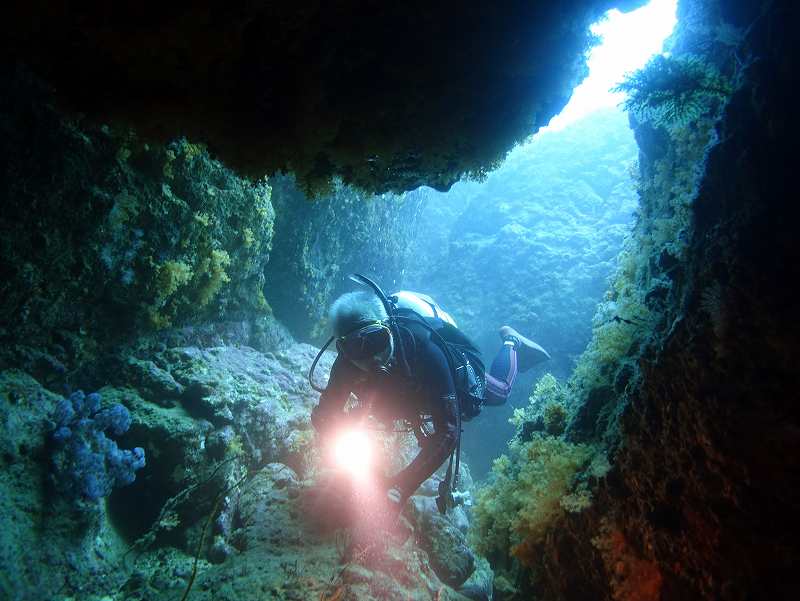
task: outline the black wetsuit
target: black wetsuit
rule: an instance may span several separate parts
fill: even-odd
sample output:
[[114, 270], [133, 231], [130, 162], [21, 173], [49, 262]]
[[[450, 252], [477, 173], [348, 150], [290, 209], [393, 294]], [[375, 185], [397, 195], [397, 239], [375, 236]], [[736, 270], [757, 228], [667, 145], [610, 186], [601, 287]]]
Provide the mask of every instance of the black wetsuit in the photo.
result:
[[[342, 412], [351, 391], [361, 399], [372, 398], [372, 415], [387, 424], [396, 419], [405, 419], [413, 423], [421, 416], [431, 416], [434, 432], [424, 440], [420, 451], [413, 461], [391, 480], [390, 485], [396, 486], [404, 497], [410, 496], [449, 456], [457, 442], [459, 422], [459, 406], [456, 394], [456, 388], [446, 355], [429, 330], [417, 323], [404, 322], [401, 331], [404, 352], [408, 370], [403, 366], [399, 349], [395, 346], [395, 357], [388, 374], [367, 374], [340, 354], [334, 362], [326, 391], [322, 393], [316, 415], [322, 422], [326, 416]], [[438, 319], [428, 319], [427, 324], [442, 326]]]

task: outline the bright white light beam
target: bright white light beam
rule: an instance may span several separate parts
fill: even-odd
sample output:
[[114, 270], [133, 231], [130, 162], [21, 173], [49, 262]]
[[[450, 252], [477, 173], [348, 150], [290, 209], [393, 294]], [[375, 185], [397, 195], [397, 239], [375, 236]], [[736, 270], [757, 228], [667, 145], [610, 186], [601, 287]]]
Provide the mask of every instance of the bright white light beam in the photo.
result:
[[361, 477], [365, 476], [372, 462], [372, 451], [370, 439], [366, 432], [356, 429], [347, 430], [340, 434], [335, 444], [335, 458], [337, 465], [351, 474], [356, 477]]

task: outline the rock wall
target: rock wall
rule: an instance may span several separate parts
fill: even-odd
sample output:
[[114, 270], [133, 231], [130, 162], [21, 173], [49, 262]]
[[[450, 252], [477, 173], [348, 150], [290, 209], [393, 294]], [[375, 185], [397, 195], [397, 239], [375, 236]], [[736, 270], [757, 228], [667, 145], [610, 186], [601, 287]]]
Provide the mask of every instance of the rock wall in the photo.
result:
[[327, 309], [338, 294], [352, 289], [354, 285], [347, 277], [350, 273], [358, 272], [378, 279], [383, 287], [399, 286], [409, 265], [414, 260], [411, 241], [415, 237], [419, 214], [428, 197], [424, 190], [400, 195], [386, 194], [371, 196], [339, 183], [332, 194], [311, 200], [298, 188], [293, 178], [282, 176], [271, 179], [276, 217], [273, 255], [266, 272], [270, 303], [278, 317], [300, 338], [322, 344], [327, 338]]
[[370, 192], [407, 191], [426, 184], [444, 191], [465, 174], [479, 175], [496, 166], [510, 147], [549, 121], [566, 103], [575, 85], [586, 76], [585, 51], [592, 41], [588, 26], [611, 7], [632, 8], [643, 0], [571, 0], [562, 2], [507, 0], [499, 4], [430, 3], [418, 0], [401, 4], [329, 3], [285, 1], [245, 2], [223, 11], [213, 1], [167, 6], [154, 2], [85, 2], [78, 7], [36, 1], [12, 7], [1, 25], [3, 55], [27, 62], [58, 89], [61, 103], [98, 119], [131, 125], [151, 140], [163, 143], [181, 135], [207, 144], [227, 166], [259, 177], [279, 171], [294, 171], [307, 193], [326, 189], [333, 175]]
[[51, 381], [108, 352], [109, 348], [172, 326], [263, 316], [270, 311], [264, 295], [264, 268], [270, 256], [274, 216], [268, 184], [245, 181], [209, 157], [205, 149], [181, 139], [166, 146], [151, 147], [137, 139], [134, 133], [94, 127], [66, 118], [53, 107], [52, 92], [22, 67], [6, 65], [2, 70], [5, 91], [0, 109], [4, 132], [0, 146], [5, 172], [0, 193], [3, 209], [0, 218], [0, 328], [2, 365], [22, 367]]
[[[798, 336], [790, 283], [796, 279], [798, 254], [794, 231], [798, 211], [788, 196], [792, 175], [782, 157], [792, 141], [786, 125], [795, 118], [784, 97], [791, 83], [788, 68], [797, 58], [789, 49], [797, 10], [779, 2], [760, 6], [719, 6], [719, 18], [743, 34], [737, 57], [747, 63], [744, 86], [731, 99], [719, 128], [720, 142], [710, 152], [694, 206], [695, 225], [672, 322], [657, 354], [643, 360], [643, 382], [623, 416], [624, 449], [618, 457], [620, 482], [610, 487], [609, 522], [632, 545], [634, 565], [648, 565], [653, 578], [660, 578], [662, 597], [789, 599], [794, 596], [791, 575], [799, 556], [796, 542], [798, 498], [790, 492], [798, 467], [797, 365], [793, 352]], [[718, 16], [687, 3], [685, 16]], [[617, 585], [623, 587], [636, 577], [635, 572]]]
[[0, 74], [7, 86], [0, 110], [6, 133], [0, 145], [6, 172], [0, 192], [4, 210], [0, 216], [0, 292], [0, 366], [21, 367], [47, 383], [100, 384], [102, 380], [86, 373], [108, 370], [111, 357], [182, 335], [179, 328], [205, 328], [207, 336], [222, 341], [231, 328], [251, 332], [247, 343], [259, 348], [273, 310], [297, 335], [307, 340], [324, 340], [324, 315], [333, 295], [349, 287], [345, 277], [352, 271], [402, 276], [416, 215], [424, 200], [424, 194], [367, 196], [339, 183], [332, 194], [311, 202], [288, 175], [254, 182], [241, 178], [211, 158], [205, 148], [182, 139], [163, 146], [145, 144], [135, 133], [66, 118], [54, 105], [52, 91], [23, 67], [6, 65]]
[[[792, 351], [798, 338], [791, 284], [796, 277], [798, 252], [794, 232], [798, 209], [787, 197], [792, 176], [784, 159], [794, 115], [785, 98], [796, 53], [790, 52], [796, 9], [785, 3], [735, 4], [682, 1], [674, 53], [699, 53], [726, 73], [740, 86], [725, 105], [715, 128], [704, 134], [703, 117], [692, 125], [660, 129], [643, 124], [636, 128], [642, 150], [643, 213], [630, 270], [636, 292], [620, 287], [614, 291], [615, 312], [635, 301], [645, 312], [633, 315], [630, 333], [595, 331], [595, 339], [571, 383], [583, 392], [567, 432], [568, 440], [604, 440], [612, 466], [603, 476], [576, 479], [589, 485], [592, 504], [578, 511], [563, 511], [527, 561], [523, 590], [547, 599], [793, 599], [792, 568], [798, 560], [796, 479], [799, 418], [795, 400], [799, 377]], [[680, 218], [681, 198], [688, 198], [688, 221]], [[639, 319], [652, 325], [639, 329]], [[687, 173], [691, 164], [703, 169]]]
[[[464, 599], [454, 590], [466, 586], [484, 595], [491, 590], [491, 569], [465, 545], [466, 515], [436, 519], [437, 534], [422, 535], [422, 524], [434, 520], [436, 479], [407, 511], [404, 530], [357, 555], [327, 524], [317, 523], [321, 485], [311, 476], [315, 461], [309, 411], [318, 399], [305, 378], [317, 348], [297, 342], [273, 316], [268, 296], [302, 334], [315, 335], [325, 308], [349, 270], [402, 272], [404, 246], [422, 198], [366, 198], [341, 185], [333, 196], [312, 203], [285, 178], [273, 180], [278, 192], [273, 210], [270, 183], [243, 180], [186, 139], [152, 147], [134, 135], [65, 118], [53, 105], [50, 91], [23, 67], [6, 67], [2, 74], [8, 90], [0, 103], [0, 117], [6, 134], [0, 146], [5, 168], [0, 229], [2, 296], [0, 303], [0, 496], [7, 501], [0, 510], [4, 530], [0, 536], [0, 597], [26, 601], [63, 596], [78, 599], [179, 599], [195, 577], [193, 596], [220, 599], [269, 595], [275, 599], [408, 597]], [[146, 461], [133, 482], [99, 498], [63, 494], [54, 462], [82, 483], [94, 477], [89, 465], [105, 471], [115, 468], [91, 443], [57, 449], [61, 393], [77, 388], [99, 392], [103, 410], [120, 403], [131, 413], [131, 428], [114, 439], [119, 448], [143, 447]], [[328, 354], [319, 363], [320, 380], [331, 366]], [[353, 526], [345, 510], [339, 527]], [[459, 546], [438, 545], [438, 536]]]
[[[443, 473], [435, 475], [409, 502], [398, 525], [390, 528], [381, 521], [382, 495], [370, 499], [369, 482], [357, 484], [324, 468], [315, 450], [309, 415], [318, 397], [305, 378], [316, 348], [286, 340], [264, 353], [238, 343], [220, 346], [196, 346], [186, 336], [179, 345], [141, 354], [99, 390], [103, 408], [120, 402], [132, 416], [131, 429], [118, 439], [120, 447], [143, 446], [147, 464], [137, 472], [135, 481], [100, 499], [64, 497], [53, 484], [55, 416], [60, 398], [20, 370], [0, 370], [0, 452], [3, 531], [0, 535], [0, 595], [22, 601], [62, 596], [84, 600], [178, 600], [191, 585], [193, 598], [218, 600], [265, 597], [289, 601], [316, 598], [363, 600], [410, 597], [450, 599], [487, 598], [492, 591], [492, 573], [485, 560], [475, 555], [465, 542], [469, 521], [462, 507], [441, 517], [433, 500]], [[386, 439], [388, 458], [408, 462], [411, 436], [392, 435]], [[319, 363], [320, 373], [329, 371], [333, 357], [327, 353]], [[460, 480], [469, 488], [472, 481], [465, 466]]]

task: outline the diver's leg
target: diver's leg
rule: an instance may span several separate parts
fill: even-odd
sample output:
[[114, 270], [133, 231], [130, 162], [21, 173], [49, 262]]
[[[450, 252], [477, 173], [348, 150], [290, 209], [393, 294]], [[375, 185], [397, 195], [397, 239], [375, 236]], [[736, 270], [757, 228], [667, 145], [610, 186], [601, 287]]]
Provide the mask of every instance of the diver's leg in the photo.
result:
[[505, 403], [511, 391], [518, 371], [526, 371], [535, 365], [550, 358], [546, 350], [533, 341], [522, 336], [515, 330], [509, 326], [503, 326], [500, 330], [500, 335], [503, 340], [503, 345], [494, 360], [489, 372], [486, 376], [486, 392], [484, 402], [488, 405], [501, 405]]
[[511, 340], [506, 340], [497, 354], [486, 377], [486, 392], [484, 402], [488, 405], [501, 405], [505, 403], [510, 393], [518, 372], [516, 344]]
[[542, 362], [550, 359], [549, 353], [537, 343], [530, 339], [523, 336], [514, 329], [509, 326], [504, 326], [500, 328], [499, 334], [504, 343], [512, 342], [517, 355], [517, 367], [519, 371], [523, 373]]

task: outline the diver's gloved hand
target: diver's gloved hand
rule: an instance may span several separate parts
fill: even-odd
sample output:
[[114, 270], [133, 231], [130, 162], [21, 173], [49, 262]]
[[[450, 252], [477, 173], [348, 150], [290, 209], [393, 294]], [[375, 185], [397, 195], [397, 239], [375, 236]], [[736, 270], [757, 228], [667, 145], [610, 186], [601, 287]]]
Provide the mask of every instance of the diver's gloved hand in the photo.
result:
[[413, 532], [413, 528], [405, 517], [402, 515], [402, 511], [405, 506], [407, 498], [397, 486], [387, 489], [386, 497], [387, 503], [388, 533], [401, 545], [406, 542]]

